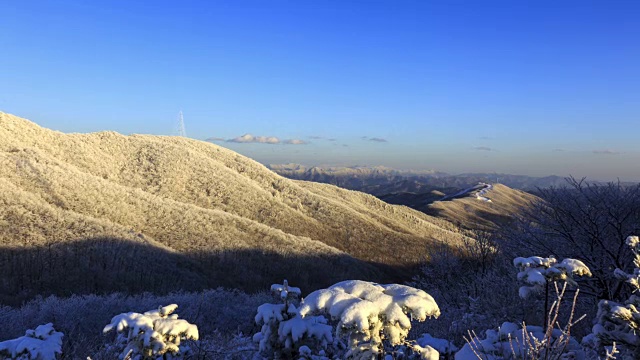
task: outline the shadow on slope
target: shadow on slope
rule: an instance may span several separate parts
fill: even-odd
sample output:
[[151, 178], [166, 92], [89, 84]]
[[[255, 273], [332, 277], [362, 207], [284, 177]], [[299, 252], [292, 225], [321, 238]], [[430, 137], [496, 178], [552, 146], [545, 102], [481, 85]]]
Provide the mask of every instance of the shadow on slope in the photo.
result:
[[48, 244], [44, 246], [24, 247], [0, 246], [0, 304], [15, 305], [39, 295], [103, 294], [117, 292], [130, 294], [149, 292], [161, 294], [181, 290], [192, 291], [217, 287], [235, 288], [251, 292], [262, 291], [273, 283], [279, 283], [287, 279], [307, 293], [345, 279], [359, 279], [384, 282], [394, 279], [389, 275], [394, 269], [377, 267], [346, 255], [334, 256], [290, 256], [257, 250], [241, 250], [185, 254], [158, 247], [148, 243], [116, 238], [102, 237]]

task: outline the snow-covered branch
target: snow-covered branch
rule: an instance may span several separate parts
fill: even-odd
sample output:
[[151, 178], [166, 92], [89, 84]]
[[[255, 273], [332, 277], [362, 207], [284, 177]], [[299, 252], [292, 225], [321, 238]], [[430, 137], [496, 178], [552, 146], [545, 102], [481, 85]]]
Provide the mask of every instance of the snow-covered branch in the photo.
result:
[[143, 314], [132, 312], [120, 314], [112, 318], [111, 323], [104, 327], [104, 334], [114, 329], [118, 334], [118, 340], [126, 345], [120, 356], [124, 357], [131, 353], [131, 359], [154, 358], [170, 354], [172, 358], [179, 358], [189, 348], [181, 344], [181, 340], [198, 340], [199, 335], [197, 326], [178, 318], [178, 314], [172, 314], [178, 306], [173, 304], [149, 311]]
[[62, 353], [61, 349], [63, 333], [55, 331], [52, 323], [38, 326], [35, 330], [27, 330], [24, 336], [14, 339], [0, 342], [0, 358], [5, 359], [16, 359], [25, 360], [29, 359], [40, 360], [51, 360], [56, 359], [56, 355]]

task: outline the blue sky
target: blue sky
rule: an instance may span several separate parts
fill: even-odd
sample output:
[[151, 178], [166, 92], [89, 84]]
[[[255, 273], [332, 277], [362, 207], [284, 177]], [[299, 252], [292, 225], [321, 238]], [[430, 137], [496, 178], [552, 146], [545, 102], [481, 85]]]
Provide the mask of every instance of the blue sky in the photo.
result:
[[[279, 144], [217, 142], [264, 163], [296, 162], [311, 165], [384, 165], [398, 168], [433, 169], [450, 172], [503, 172], [533, 175], [571, 175], [602, 179], [640, 180], [640, 21], [640, 1], [310, 1], [26, 1], [0, 0], [0, 110], [33, 120], [42, 126], [67, 132], [113, 130], [123, 133], [176, 134], [178, 111], [183, 110], [189, 137], [231, 139], [247, 134], [279, 138]], [[284, 144], [286, 139], [304, 140], [308, 144]]]

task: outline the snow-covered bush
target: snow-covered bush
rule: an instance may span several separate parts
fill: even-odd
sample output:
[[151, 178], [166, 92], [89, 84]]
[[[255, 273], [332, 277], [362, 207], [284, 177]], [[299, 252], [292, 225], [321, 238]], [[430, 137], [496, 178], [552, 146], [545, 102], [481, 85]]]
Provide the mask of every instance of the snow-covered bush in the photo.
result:
[[420, 338], [416, 339], [416, 343], [422, 347], [426, 347], [429, 346], [436, 350], [439, 354], [447, 356], [453, 354], [459, 350], [450, 340], [442, 339], [433, 337], [428, 333], [423, 333]]
[[[540, 188], [537, 193], [540, 198], [522, 209], [512, 225], [500, 228], [501, 245], [507, 253], [516, 254], [526, 249], [530, 254], [546, 253], [551, 249], [560, 258], [580, 258], [591, 270], [594, 280], [581, 285], [582, 289], [594, 294], [594, 298], [611, 299], [621, 298], [627, 291], [613, 275], [611, 271], [617, 267], [627, 270], [632, 267], [632, 257], [625, 244], [626, 237], [636, 231], [640, 222], [640, 184], [629, 186], [618, 181], [605, 184], [595, 184], [590, 180], [568, 177], [565, 186]], [[584, 298], [585, 304], [593, 299]]]
[[592, 276], [591, 271], [582, 261], [568, 258], [559, 263], [554, 257], [543, 258], [536, 256], [526, 258], [520, 257], [515, 258], [513, 262], [515, 267], [519, 270], [517, 277], [518, 280], [527, 284], [520, 287], [519, 292], [519, 296], [524, 299], [529, 297], [534, 293], [541, 293], [544, 289], [544, 314], [543, 326], [553, 328], [555, 323], [548, 323], [550, 309], [549, 308], [550, 285], [554, 284], [557, 294], [557, 282], [564, 282], [563, 289], [563, 293], [567, 284], [574, 286], [578, 286], [573, 276]]
[[318, 355], [322, 356], [328, 345], [333, 343], [332, 328], [323, 316], [315, 316], [303, 317], [298, 314], [297, 301], [301, 294], [300, 288], [289, 286], [286, 279], [283, 284], [275, 284], [271, 285], [271, 291], [278, 296], [282, 303], [275, 304], [267, 303], [259, 306], [255, 318], [256, 325], [262, 324], [261, 331], [254, 335], [253, 340], [259, 344], [259, 352], [266, 356], [276, 358], [292, 358], [297, 355], [303, 358], [311, 359]]
[[410, 345], [416, 355], [426, 359], [438, 358], [437, 351], [429, 346], [423, 348], [416, 344], [410, 344], [405, 341], [411, 326], [411, 320], [423, 321], [428, 317], [436, 317], [440, 315], [440, 311], [434, 299], [424, 291], [407, 286], [394, 284], [382, 285], [370, 282], [353, 280], [338, 283], [328, 288], [315, 291], [308, 295], [301, 303], [299, 313], [305, 319], [313, 315], [324, 314], [330, 315], [331, 319], [338, 321], [336, 332], [336, 338], [346, 338], [348, 348], [345, 354], [345, 358], [368, 359], [385, 353], [385, 341], [389, 346], [404, 345]]
[[[74, 295], [64, 298], [54, 296], [34, 299], [18, 307], [0, 306], [0, 324], [11, 324], [11, 326], [0, 326], [0, 340], [13, 339], [23, 335], [25, 329], [35, 329], [38, 325], [53, 322], [56, 330], [64, 333], [62, 348], [65, 359], [86, 359], [88, 355], [94, 360], [112, 360], [117, 358], [122, 349], [111, 342], [106, 346], [102, 330], [115, 314], [132, 311], [130, 309], [154, 309], [160, 304], [179, 304], [178, 314], [181, 318], [198, 325], [200, 337], [198, 347], [192, 346], [194, 353], [201, 347], [205, 353], [214, 348], [223, 351], [238, 352], [233, 346], [234, 340], [240, 333], [253, 335], [255, 327], [254, 318], [256, 309], [261, 303], [269, 302], [271, 296], [265, 292], [253, 294], [247, 294], [237, 290], [219, 289], [207, 289], [200, 292], [181, 292], [160, 295], [148, 293], [131, 295], [121, 293], [100, 295]], [[212, 358], [198, 357], [200, 359], [225, 359], [226, 355], [217, 355]], [[246, 348], [242, 353], [249, 353]], [[224, 348], [215, 346], [222, 344]], [[249, 342], [252, 348], [254, 343]]]
[[[586, 344], [590, 344], [601, 351], [603, 346], [612, 346], [615, 342], [619, 347], [622, 358], [629, 359], [640, 359], [640, 296], [633, 294], [623, 303], [606, 300], [601, 300], [598, 305], [598, 312], [596, 318], [597, 323], [593, 326], [593, 335], [587, 337], [582, 341]], [[618, 278], [624, 280], [631, 285], [634, 294], [640, 291], [640, 238], [637, 236], [630, 236], [626, 238], [626, 243], [631, 249], [634, 254], [634, 264], [635, 268], [631, 274], [627, 273], [620, 269], [616, 269], [614, 273]]]
[[0, 358], [4, 359], [37, 360], [51, 360], [56, 359], [56, 354], [62, 354], [61, 350], [63, 333], [55, 331], [52, 323], [38, 326], [35, 330], [27, 330], [24, 336], [14, 339], [0, 342]]
[[[545, 318], [543, 326], [528, 326], [523, 322], [522, 327], [510, 322], [504, 322], [498, 330], [486, 330], [484, 338], [477, 337], [475, 332], [469, 332], [467, 342], [461, 350], [456, 353], [455, 360], [536, 360], [540, 359], [551, 360], [578, 360], [585, 359], [585, 352], [578, 342], [571, 336], [571, 330], [574, 325], [583, 319], [585, 314], [574, 321], [575, 311], [579, 289], [575, 292], [565, 327], [560, 327], [559, 322], [561, 305], [568, 285], [577, 286], [573, 276], [591, 276], [590, 270], [583, 262], [573, 259], [566, 259], [559, 263], [554, 257], [545, 258], [535, 256], [526, 258], [518, 257], [514, 259], [513, 264], [519, 271], [517, 279], [526, 284], [519, 289], [519, 297], [526, 298], [532, 294], [545, 290]], [[549, 291], [549, 284], [553, 284], [556, 295], [556, 299], [548, 309]], [[558, 282], [563, 282], [562, 287], [558, 287]]]
[[455, 356], [455, 360], [536, 360], [540, 359], [573, 360], [585, 360], [585, 354], [578, 342], [565, 331], [560, 329], [550, 329], [546, 332], [541, 326], [519, 326], [514, 323], [506, 322], [496, 330], [486, 330], [483, 338], [474, 335]]
[[568, 258], [559, 263], [554, 257], [543, 258], [536, 256], [526, 258], [520, 257], [514, 259], [514, 265], [519, 271], [517, 278], [526, 284], [520, 288], [519, 295], [523, 298], [529, 297], [531, 293], [541, 292], [549, 283], [560, 281], [565, 281], [575, 287], [577, 284], [573, 278], [575, 276], [591, 276], [590, 270], [582, 261]]
[[119, 343], [126, 344], [120, 358], [129, 357], [134, 360], [139, 359], [170, 359], [179, 358], [190, 349], [181, 344], [181, 340], [198, 340], [199, 335], [197, 326], [178, 318], [178, 314], [173, 314], [177, 307], [176, 303], [143, 313], [142, 314], [133, 312], [123, 313], [112, 318], [111, 322], [103, 330], [104, 334], [114, 329], [118, 334], [117, 338]]

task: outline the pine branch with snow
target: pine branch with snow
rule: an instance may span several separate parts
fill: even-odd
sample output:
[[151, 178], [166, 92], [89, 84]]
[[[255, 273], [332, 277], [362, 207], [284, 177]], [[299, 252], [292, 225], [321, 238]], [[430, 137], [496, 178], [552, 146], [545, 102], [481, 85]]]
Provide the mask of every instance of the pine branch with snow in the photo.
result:
[[577, 303], [578, 291], [574, 295], [568, 319], [564, 326], [558, 325], [567, 284], [565, 282], [560, 290], [555, 283], [556, 298], [551, 307], [547, 316], [548, 320], [544, 327], [540, 326], [529, 326], [523, 323], [521, 327], [514, 323], [506, 322], [497, 330], [486, 330], [484, 338], [480, 338], [473, 332], [469, 332], [467, 342], [461, 350], [456, 353], [455, 360], [495, 360], [499, 359], [510, 360], [585, 360], [586, 356], [584, 351], [576, 339], [572, 337], [572, 328], [580, 321], [584, 319], [585, 315], [575, 319], [575, 308]]
[[52, 323], [38, 326], [35, 330], [27, 330], [24, 336], [14, 339], [0, 342], [0, 358], [4, 359], [35, 360], [55, 360], [57, 355], [62, 354], [62, 343], [63, 333], [55, 331]]
[[[336, 336], [347, 339], [348, 349], [344, 357], [359, 359], [369, 359], [375, 356], [385, 354], [384, 341], [393, 346], [405, 344], [405, 340], [411, 327], [411, 320], [423, 321], [428, 317], [436, 317], [440, 316], [440, 311], [434, 299], [424, 291], [407, 286], [394, 284], [382, 285], [370, 282], [353, 280], [338, 283], [328, 288], [315, 291], [308, 295], [300, 305], [299, 314], [304, 317], [321, 314], [327, 314], [334, 320], [338, 320]], [[435, 349], [424, 349], [424, 356], [432, 359]]]
[[301, 294], [300, 288], [289, 286], [286, 279], [283, 284], [272, 284], [271, 291], [283, 302], [279, 304], [267, 303], [259, 306], [255, 318], [256, 325], [262, 324], [261, 331], [254, 335], [253, 340], [259, 344], [259, 351], [264, 355], [275, 358], [292, 358], [297, 355], [303, 358], [309, 359], [324, 358], [324, 349], [333, 343], [332, 328], [323, 316], [313, 316], [304, 318], [298, 314], [297, 301]]
[[172, 313], [178, 308], [176, 304], [160, 307], [156, 310], [147, 311], [143, 314], [132, 312], [120, 314], [112, 318], [111, 322], [103, 330], [104, 334], [114, 330], [118, 333], [118, 341], [125, 345], [120, 357], [124, 358], [128, 356], [133, 360], [142, 359], [173, 359], [180, 358], [190, 349], [181, 342], [184, 340], [199, 340], [198, 327], [182, 319], [178, 319], [178, 315]]
[[640, 291], [640, 238], [637, 236], [630, 236], [626, 238], [626, 243], [634, 254], [634, 269], [632, 273], [627, 273], [620, 269], [616, 269], [614, 273], [616, 277], [626, 282], [632, 287], [633, 293], [627, 300], [622, 303], [608, 300], [601, 300], [598, 305], [598, 311], [596, 317], [597, 323], [592, 327], [593, 335], [585, 338], [584, 342], [591, 345], [600, 351], [604, 346], [610, 346], [616, 343], [620, 348], [620, 352], [623, 359], [635, 359], [640, 358], [640, 296], [634, 294]]
[[514, 259], [513, 264], [519, 271], [517, 276], [518, 280], [526, 284], [521, 287], [519, 291], [520, 297], [525, 298], [529, 297], [532, 293], [536, 293], [540, 292], [546, 288], [548, 284], [560, 281], [565, 281], [573, 286], [577, 286], [574, 276], [592, 276], [591, 271], [582, 261], [568, 258], [559, 263], [554, 257], [543, 258], [536, 256], [526, 258], [518, 257]]

